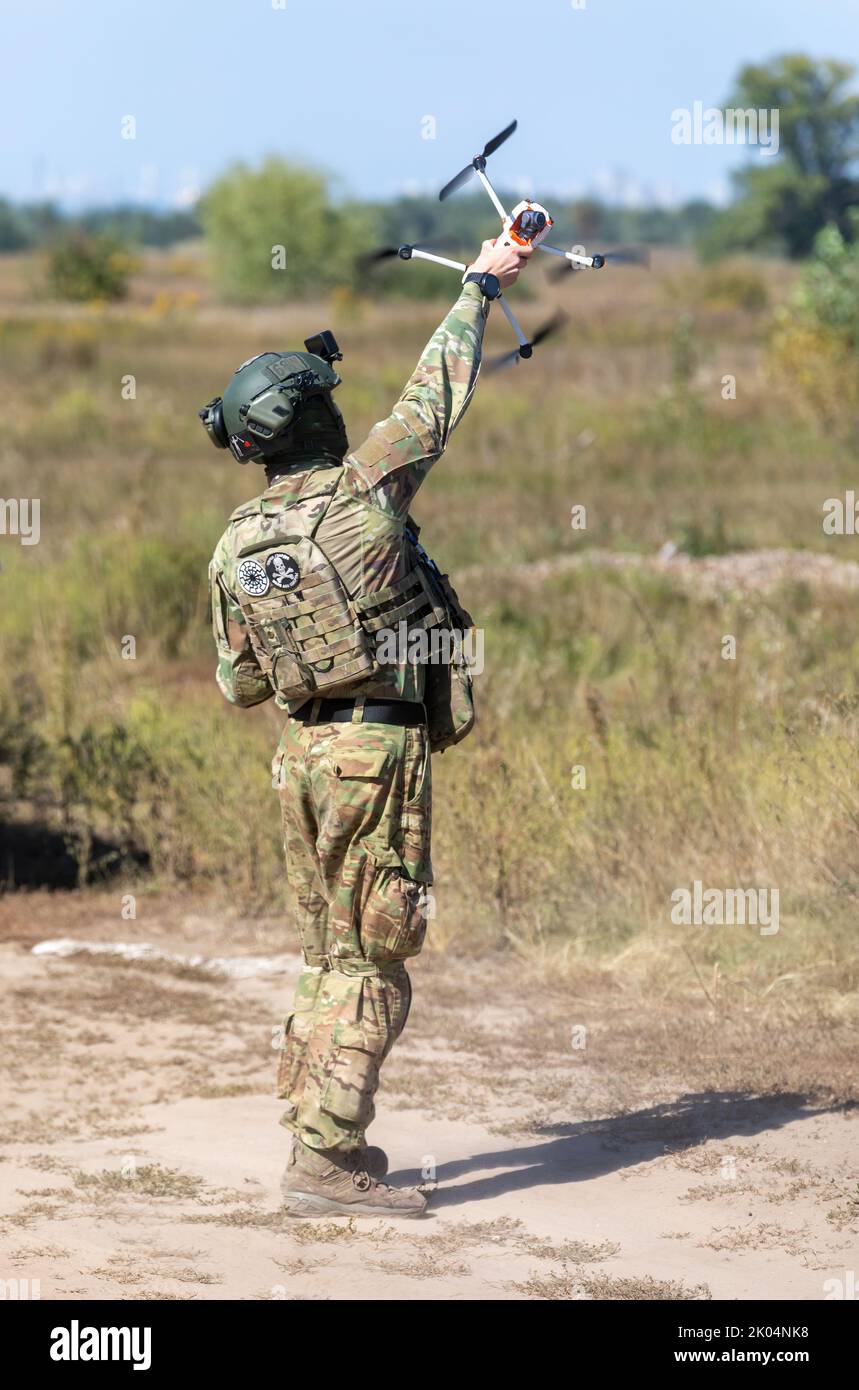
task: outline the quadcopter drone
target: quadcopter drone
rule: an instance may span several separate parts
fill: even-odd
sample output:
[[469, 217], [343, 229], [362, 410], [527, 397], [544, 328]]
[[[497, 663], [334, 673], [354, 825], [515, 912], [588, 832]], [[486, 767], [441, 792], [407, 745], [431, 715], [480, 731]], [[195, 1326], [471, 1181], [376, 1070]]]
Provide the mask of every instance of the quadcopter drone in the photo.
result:
[[[501, 243], [528, 246], [562, 259], [567, 263], [560, 270], [602, 269], [607, 263], [643, 263], [645, 257], [635, 249], [591, 255], [584, 254], [581, 249], [567, 250], [547, 244], [545, 240], [554, 221], [545, 207], [530, 199], [521, 200], [508, 214], [496, 193], [486, 173], [487, 159], [517, 130], [518, 120], [513, 120], [505, 129], [488, 141], [481, 152], [443, 187], [438, 200], [443, 201], [476, 173], [501, 219]], [[489, 365], [496, 367], [510, 365], [532, 356], [534, 348], [565, 321], [566, 315], [559, 312], [530, 339], [526, 336], [503, 296], [498, 293], [501, 307], [518, 341], [518, 347]], [[421, 259], [463, 272], [467, 269], [466, 264], [445, 257], [414, 244], [404, 244], [397, 247], [386, 247], [372, 253], [368, 259], [372, 262], [394, 257], [404, 260]]]

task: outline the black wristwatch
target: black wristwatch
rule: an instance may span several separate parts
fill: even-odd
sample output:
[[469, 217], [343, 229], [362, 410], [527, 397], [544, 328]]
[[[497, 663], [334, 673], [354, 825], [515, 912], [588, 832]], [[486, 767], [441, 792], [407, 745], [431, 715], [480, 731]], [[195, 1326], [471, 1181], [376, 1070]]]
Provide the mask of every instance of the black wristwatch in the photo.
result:
[[501, 287], [498, 277], [490, 272], [469, 272], [464, 277], [462, 284], [476, 283], [485, 297], [490, 300], [496, 300], [501, 294]]

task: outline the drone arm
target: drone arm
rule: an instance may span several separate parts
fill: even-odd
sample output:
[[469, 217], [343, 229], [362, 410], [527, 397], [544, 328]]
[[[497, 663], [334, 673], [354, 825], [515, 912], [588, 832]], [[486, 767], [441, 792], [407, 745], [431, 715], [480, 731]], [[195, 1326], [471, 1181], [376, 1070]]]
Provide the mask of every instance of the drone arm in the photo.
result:
[[[437, 255], [432, 253], [412, 248], [410, 258], [417, 258], [429, 261], [462, 271], [467, 269], [467, 265]], [[528, 345], [528, 340], [503, 296], [499, 299], [500, 305], [518, 340], [520, 347]], [[558, 252], [558, 254], [564, 255], [566, 253]]]
[[581, 255], [572, 251], [568, 251], [540, 242], [535, 249], [569, 260], [575, 266], [590, 268], [602, 268], [603, 258], [599, 256], [593, 256]]
[[501, 296], [500, 301], [501, 307], [518, 340], [520, 346], [528, 346], [528, 340], [514, 315], [510, 309], [505, 299]]
[[412, 248], [410, 258], [416, 258], [429, 261], [464, 272], [467, 268], [465, 264], [449, 259], [440, 256], [436, 254]]
[[[463, 263], [457, 262], [437, 255], [433, 253], [411, 248], [410, 258], [417, 258], [440, 264], [464, 272], [468, 267]], [[520, 347], [528, 347], [529, 341], [502, 295], [499, 300], [501, 307], [517, 338]], [[557, 254], [564, 255], [560, 250]]]
[[476, 170], [477, 175], [494, 205], [503, 223], [506, 222], [508, 216], [484, 170], [478, 167]]

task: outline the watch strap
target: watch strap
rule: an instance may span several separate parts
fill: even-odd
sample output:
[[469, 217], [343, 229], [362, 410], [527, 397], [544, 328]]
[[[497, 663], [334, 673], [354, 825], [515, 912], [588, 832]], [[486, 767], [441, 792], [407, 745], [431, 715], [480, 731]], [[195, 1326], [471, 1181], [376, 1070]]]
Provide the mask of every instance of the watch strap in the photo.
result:
[[[472, 271], [466, 273], [462, 280], [463, 285], [470, 283], [476, 283], [486, 298], [492, 300], [499, 297], [501, 293], [500, 284], [495, 295], [488, 295], [483, 283], [486, 277], [492, 274], [490, 272], [480, 272]], [[492, 275], [492, 279], [498, 284], [497, 277]]]

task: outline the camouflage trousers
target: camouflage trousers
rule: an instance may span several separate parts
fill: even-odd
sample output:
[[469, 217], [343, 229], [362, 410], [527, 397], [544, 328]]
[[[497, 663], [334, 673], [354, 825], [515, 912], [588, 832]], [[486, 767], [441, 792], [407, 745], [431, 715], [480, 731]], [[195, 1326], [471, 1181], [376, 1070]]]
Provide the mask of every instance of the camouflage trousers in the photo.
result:
[[380, 1067], [404, 1027], [411, 1003], [411, 986], [404, 962], [422, 949], [427, 919], [427, 884], [431, 883], [431, 765], [426, 730], [375, 723], [305, 723], [289, 720], [271, 768], [280, 799], [288, 878], [304, 960], [292, 1012], [284, 1022], [278, 1074], [278, 1095], [289, 1103], [281, 1122], [313, 1148], [359, 1148], [373, 1116]]

